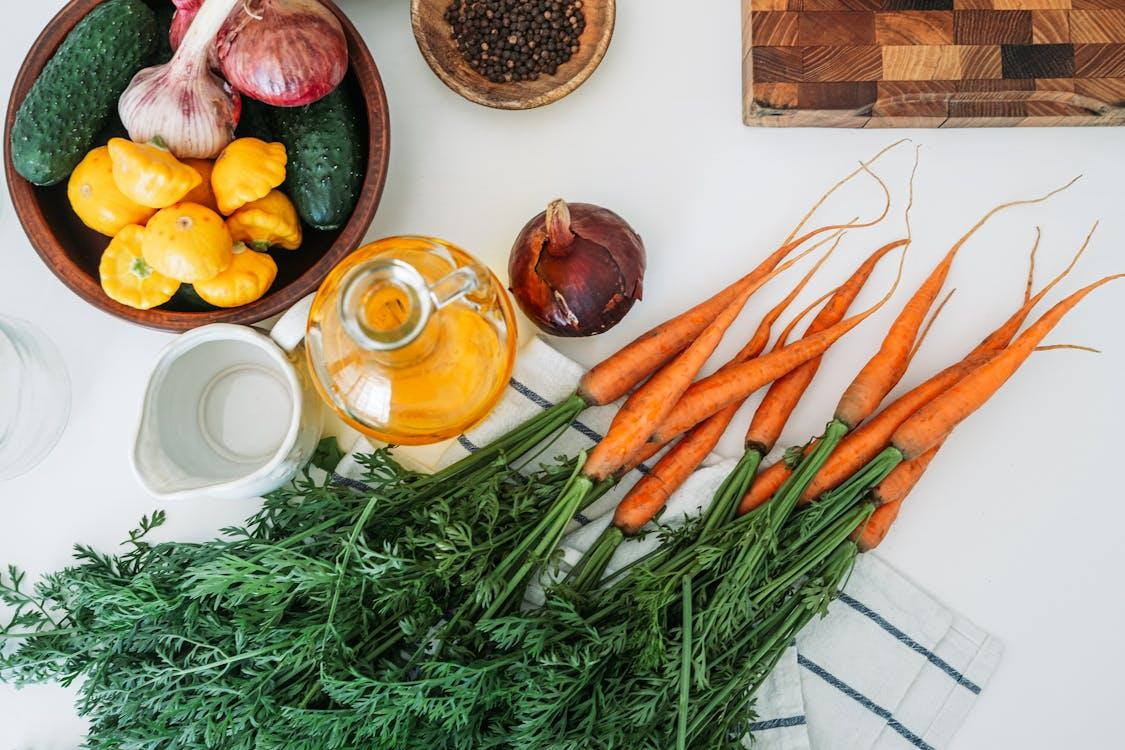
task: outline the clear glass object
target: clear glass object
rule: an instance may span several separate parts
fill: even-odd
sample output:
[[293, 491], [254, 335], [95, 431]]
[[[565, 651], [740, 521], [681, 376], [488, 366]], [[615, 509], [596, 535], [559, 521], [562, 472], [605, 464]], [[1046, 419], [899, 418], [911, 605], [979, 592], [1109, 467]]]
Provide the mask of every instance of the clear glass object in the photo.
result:
[[516, 325], [508, 295], [494, 275], [467, 252], [440, 240], [426, 237], [392, 237], [372, 243], [356, 251], [332, 271], [319, 290], [310, 312], [306, 349], [314, 384], [327, 403], [350, 425], [369, 436], [394, 445], [421, 445], [455, 437], [484, 419], [499, 399], [511, 375], [517, 344]]
[[45, 458], [57, 443], [67, 423], [71, 404], [70, 382], [64, 362], [56, 347], [42, 331], [27, 321], [0, 315], [0, 481], [13, 478], [27, 472]]

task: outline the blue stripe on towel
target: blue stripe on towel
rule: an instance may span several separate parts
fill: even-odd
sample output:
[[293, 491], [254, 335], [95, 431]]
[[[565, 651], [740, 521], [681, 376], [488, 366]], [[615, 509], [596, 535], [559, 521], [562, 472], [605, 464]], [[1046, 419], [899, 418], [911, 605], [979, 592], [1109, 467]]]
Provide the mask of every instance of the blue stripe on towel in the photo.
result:
[[805, 715], [801, 715], [756, 722], [751, 724], [749, 728], [752, 733], [780, 728], [799, 726], [804, 726], [807, 722]]
[[[511, 388], [542, 408], [547, 409], [555, 404], [542, 396], [526, 385], [512, 377], [509, 383]], [[576, 418], [569, 426], [584, 436], [594, 443], [598, 443], [603, 439], [602, 435]], [[647, 475], [652, 471], [647, 465], [641, 464], [635, 468], [640, 474]]]
[[798, 664], [811, 672], [870, 711], [886, 721], [888, 725], [910, 743], [921, 750], [935, 750], [932, 746], [928, 745], [922, 738], [914, 734], [895, 719], [890, 711], [880, 706], [818, 665], [802, 655], [798, 654]]
[[456, 439], [463, 449], [470, 453], [475, 453], [480, 449], [463, 434]]
[[839, 600], [871, 620], [910, 649], [923, 656], [932, 664], [948, 675], [958, 684], [964, 687], [974, 694], [980, 695], [981, 688], [966, 677], [952, 666], [901, 631], [876, 612], [857, 600], [840, 591]]

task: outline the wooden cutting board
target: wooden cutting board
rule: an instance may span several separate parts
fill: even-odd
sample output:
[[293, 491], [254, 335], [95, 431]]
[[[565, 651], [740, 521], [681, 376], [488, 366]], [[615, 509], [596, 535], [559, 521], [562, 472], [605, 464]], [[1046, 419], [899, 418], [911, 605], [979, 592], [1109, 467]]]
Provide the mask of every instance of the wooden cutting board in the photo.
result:
[[1125, 0], [743, 0], [744, 64], [744, 120], [756, 126], [909, 127], [1125, 125]]

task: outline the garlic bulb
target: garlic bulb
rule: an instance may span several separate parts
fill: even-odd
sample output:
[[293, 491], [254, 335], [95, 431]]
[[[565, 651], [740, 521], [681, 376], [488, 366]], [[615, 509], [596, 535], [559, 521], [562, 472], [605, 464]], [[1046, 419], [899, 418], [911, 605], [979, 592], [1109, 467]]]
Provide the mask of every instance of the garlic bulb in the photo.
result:
[[204, 0], [173, 58], [167, 64], [144, 69], [137, 74], [119, 100], [119, 115], [133, 142], [148, 143], [160, 139], [172, 153], [181, 158], [214, 158], [233, 140], [240, 110], [240, 102], [236, 94], [209, 69], [208, 58], [214, 39], [225, 21], [240, 0]]

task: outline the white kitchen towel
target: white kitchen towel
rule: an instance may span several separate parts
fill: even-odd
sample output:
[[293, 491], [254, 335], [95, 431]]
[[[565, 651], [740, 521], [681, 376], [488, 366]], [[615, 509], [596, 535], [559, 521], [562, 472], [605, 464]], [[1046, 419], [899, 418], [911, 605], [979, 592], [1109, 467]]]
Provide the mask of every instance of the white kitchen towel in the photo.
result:
[[[946, 747], [999, 662], [1001, 651], [999, 641], [932, 598], [873, 554], [862, 555], [845, 588], [825, 619], [814, 621], [798, 638], [758, 694], [754, 742], [762, 750], [881, 750]], [[450, 445], [438, 463], [439, 468], [465, 456], [543, 408], [570, 394], [583, 369], [537, 338], [522, 349], [508, 392], [488, 420]], [[660, 522], [673, 525], [703, 509], [735, 461], [718, 459], [695, 473], [671, 499]], [[564, 572], [609, 523], [613, 506], [632, 480], [576, 518], [575, 529], [563, 542]], [[542, 459], [589, 449], [604, 433], [614, 409], [587, 409]], [[611, 572], [658, 543], [655, 535], [623, 545], [610, 563]], [[353, 456], [371, 449], [362, 441], [337, 469], [342, 476], [355, 478], [359, 472]]]

